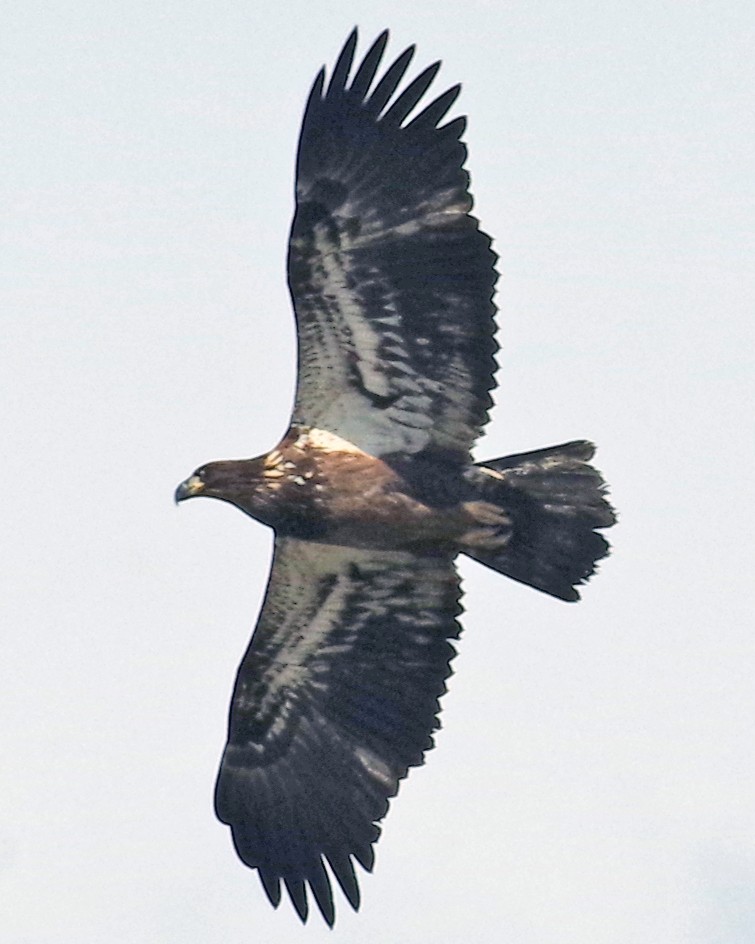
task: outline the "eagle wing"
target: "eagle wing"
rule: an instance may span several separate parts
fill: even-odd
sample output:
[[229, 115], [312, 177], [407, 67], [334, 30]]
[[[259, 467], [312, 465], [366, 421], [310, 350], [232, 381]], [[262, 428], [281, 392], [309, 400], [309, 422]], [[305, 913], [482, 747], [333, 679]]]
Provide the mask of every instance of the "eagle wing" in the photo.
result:
[[441, 63], [431, 65], [393, 99], [415, 49], [410, 46], [373, 85], [387, 40], [387, 31], [377, 39], [348, 83], [356, 42], [356, 30], [349, 38], [333, 70], [326, 91], [324, 69], [315, 80], [304, 114], [297, 160], [296, 209], [289, 245], [289, 283], [297, 319], [299, 349], [297, 390], [292, 423], [322, 428], [354, 443], [372, 455], [431, 453], [466, 458], [487, 417], [495, 368], [494, 315], [495, 255], [473, 216], [468, 174], [463, 167], [467, 149], [459, 140], [466, 123], [462, 117], [438, 126], [460, 91], [458, 84], [430, 102], [416, 117], [406, 120], [425, 93]]
[[246, 864], [257, 869], [269, 899], [278, 906], [281, 878], [302, 921], [308, 916], [307, 884], [328, 924], [334, 921], [333, 891], [324, 864], [325, 859], [352, 906], [358, 908], [359, 893], [351, 856], [370, 871], [379, 822], [409, 767], [421, 764], [438, 722], [439, 703], [455, 650], [448, 640], [458, 635], [459, 583], [452, 559], [442, 556], [418, 556], [407, 552], [362, 550], [277, 537], [270, 580], [258, 625], [239, 669], [230, 711], [229, 733], [216, 788], [217, 817], [231, 826], [236, 850]]

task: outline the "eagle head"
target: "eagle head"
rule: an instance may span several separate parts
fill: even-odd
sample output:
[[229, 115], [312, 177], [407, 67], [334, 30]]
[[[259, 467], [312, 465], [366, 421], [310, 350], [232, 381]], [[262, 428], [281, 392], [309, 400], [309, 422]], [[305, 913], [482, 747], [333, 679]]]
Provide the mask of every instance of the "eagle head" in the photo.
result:
[[175, 501], [178, 503], [192, 497], [202, 496], [215, 498], [230, 502], [249, 512], [248, 506], [259, 486], [263, 470], [261, 460], [257, 459], [247, 460], [224, 460], [210, 462], [200, 467], [184, 481], [179, 484], [175, 492]]
[[324, 510], [320, 502], [314, 477], [314, 466], [306, 459], [298, 466], [286, 459], [277, 448], [265, 455], [254, 459], [213, 461], [202, 466], [178, 486], [175, 493], [176, 504], [194, 496], [210, 497], [231, 503], [255, 519], [288, 535], [315, 539], [322, 536], [326, 528]]

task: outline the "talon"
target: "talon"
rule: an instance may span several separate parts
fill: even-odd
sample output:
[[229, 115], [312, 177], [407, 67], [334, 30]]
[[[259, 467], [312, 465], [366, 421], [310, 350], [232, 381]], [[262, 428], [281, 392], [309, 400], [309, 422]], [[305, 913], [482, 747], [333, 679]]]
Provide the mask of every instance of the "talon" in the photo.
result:
[[462, 504], [464, 509], [476, 523], [500, 527], [510, 528], [512, 524], [511, 518], [500, 508], [493, 504], [482, 501], [473, 501]]
[[475, 548], [488, 549], [499, 549], [505, 546], [511, 538], [511, 531], [503, 532], [486, 527], [466, 531], [461, 537], [462, 544]]

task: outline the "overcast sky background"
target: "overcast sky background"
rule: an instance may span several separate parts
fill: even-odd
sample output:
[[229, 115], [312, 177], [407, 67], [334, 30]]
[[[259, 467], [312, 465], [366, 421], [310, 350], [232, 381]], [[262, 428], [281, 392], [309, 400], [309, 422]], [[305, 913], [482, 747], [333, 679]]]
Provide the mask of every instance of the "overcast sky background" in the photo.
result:
[[[2, 659], [0, 667], [0, 939], [11, 944], [385, 942], [475, 941], [481, 944], [751, 944], [755, 937], [754, 437], [753, 12], [750, 2], [459, 2], [103, 3], [19, 3], [1, 17], [0, 403], [3, 463]], [[356, 22], [363, 52], [382, 27], [392, 27], [391, 56], [417, 41], [414, 73], [439, 57], [445, 62], [435, 91], [462, 80], [475, 207], [500, 256], [500, 387], [480, 459], [585, 436], [593, 439], [622, 519], [611, 535], [615, 551], [577, 606], [565, 605], [468, 563], [463, 635], [435, 749], [394, 800], [357, 916], [344, 901], [333, 933], [315, 916], [303, 930], [287, 900], [275, 914], [211, 811], [232, 681], [260, 602], [270, 558], [271, 534], [228, 506], [207, 501], [174, 508], [173, 487], [205, 459], [254, 455], [271, 448], [287, 426], [294, 379], [294, 335], [284, 275], [295, 147], [303, 105], [315, 72], [333, 59]]]

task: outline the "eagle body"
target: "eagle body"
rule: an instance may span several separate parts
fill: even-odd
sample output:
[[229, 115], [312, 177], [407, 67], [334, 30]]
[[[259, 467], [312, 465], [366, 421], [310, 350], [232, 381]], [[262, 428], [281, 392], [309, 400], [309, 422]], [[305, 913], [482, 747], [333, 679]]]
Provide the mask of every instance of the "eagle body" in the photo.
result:
[[495, 541], [494, 533], [511, 524], [496, 506], [473, 501], [448, 503], [449, 492], [461, 493], [462, 478], [457, 467], [433, 465], [433, 474], [421, 483], [411, 483], [387, 462], [372, 456], [350, 443], [323, 430], [292, 426], [281, 444], [264, 456], [248, 460], [227, 460], [207, 464], [179, 489], [178, 500], [200, 494], [228, 501], [252, 517], [275, 529], [277, 535], [357, 548], [435, 550], [442, 548], [458, 553], [465, 543], [484, 544], [483, 531], [487, 528], [489, 541]]
[[242, 862], [257, 870], [268, 898], [277, 907], [284, 886], [301, 920], [307, 920], [310, 893], [328, 925], [335, 919], [332, 879], [356, 910], [361, 899], [353, 863], [371, 871], [380, 822], [401, 780], [431, 747], [460, 625], [459, 553], [561, 600], [574, 601], [609, 546], [599, 532], [615, 522], [589, 441], [577, 441], [479, 463], [472, 462], [471, 449], [488, 419], [495, 369], [495, 255], [472, 210], [461, 117], [444, 121], [460, 86], [423, 101], [440, 63], [429, 66], [398, 92], [415, 48], [410, 47], [379, 75], [388, 32], [381, 34], [355, 68], [356, 30], [348, 39], [327, 81], [321, 70], [306, 104], [296, 164], [296, 208], [289, 242], [288, 275], [298, 334], [297, 390], [290, 427], [275, 450], [254, 459], [209, 461], [177, 487], [176, 501], [204, 495], [231, 503], [276, 531], [273, 563], [259, 620], [238, 671], [214, 801], [218, 818], [229, 825]]

